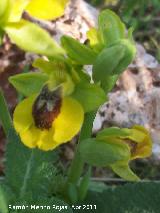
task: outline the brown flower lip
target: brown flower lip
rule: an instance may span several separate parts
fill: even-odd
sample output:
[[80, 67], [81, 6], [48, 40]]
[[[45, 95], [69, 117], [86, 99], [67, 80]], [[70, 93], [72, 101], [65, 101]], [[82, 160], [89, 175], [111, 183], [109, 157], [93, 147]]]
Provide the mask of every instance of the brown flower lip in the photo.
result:
[[125, 143], [129, 145], [131, 153], [132, 156], [136, 151], [137, 147], [138, 144], [131, 140], [127, 139], [125, 139]]
[[46, 129], [49, 130], [52, 126], [52, 124], [56, 117], [59, 115], [61, 107], [62, 102], [61, 93], [61, 88], [57, 88], [56, 90], [52, 91], [51, 92], [46, 84], [42, 89], [40, 93], [34, 102], [32, 109], [32, 114], [35, 124], [36, 127], [42, 130]]

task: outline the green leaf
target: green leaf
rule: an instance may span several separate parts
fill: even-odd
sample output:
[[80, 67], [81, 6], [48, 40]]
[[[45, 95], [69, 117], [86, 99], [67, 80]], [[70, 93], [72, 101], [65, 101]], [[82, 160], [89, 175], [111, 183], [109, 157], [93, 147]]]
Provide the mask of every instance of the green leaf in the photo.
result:
[[8, 185], [17, 196], [18, 198], [22, 198], [28, 194], [28, 193], [35, 197], [39, 194], [43, 195], [44, 194], [46, 195], [49, 190], [49, 179], [50, 173], [49, 175], [45, 167], [50, 166], [51, 161], [52, 163], [55, 158], [55, 154], [54, 153], [50, 151], [48, 152], [44, 152], [40, 150], [36, 149], [30, 149], [24, 146], [20, 140], [18, 136], [12, 128], [8, 136], [8, 142], [6, 150], [6, 158], [5, 169], [6, 181]]
[[90, 191], [98, 192], [102, 192], [108, 188], [108, 184], [107, 186], [104, 182], [100, 181], [99, 182], [97, 181], [90, 181], [89, 188]]
[[116, 163], [112, 165], [111, 166], [112, 170], [121, 177], [126, 180], [131, 181], [138, 181], [140, 180], [138, 176], [133, 173], [133, 172], [129, 167], [128, 162], [127, 164], [125, 163]]
[[[10, 213], [15, 212], [33, 213], [37, 212], [38, 213], [59, 213], [57, 212], [64, 213], [73, 213], [72, 209], [71, 208], [67, 203], [62, 200], [57, 198], [58, 197], [50, 197], [52, 198], [43, 197], [38, 194], [37, 193], [37, 197], [34, 199], [29, 199], [29, 197], [25, 197], [27, 198], [21, 200], [19, 199], [18, 199], [11, 205], [20, 206], [24, 205], [29, 207], [24, 210], [20, 210], [14, 211], [15, 210], [10, 211]], [[37, 206], [37, 210], [36, 208]]]
[[10, 128], [12, 128], [12, 122], [8, 108], [7, 104], [3, 95], [3, 93], [1, 89], [0, 90], [0, 121], [4, 130], [5, 134], [7, 135], [9, 132]]
[[103, 49], [101, 53], [98, 56], [93, 66], [93, 78], [96, 82], [101, 81], [104, 85], [107, 83], [106, 80], [108, 77], [108, 76], [113, 75], [114, 71], [117, 67], [124, 56], [125, 52], [124, 46], [122, 45], [117, 45], [119, 44], [115, 45], [114, 45], [111, 47]]
[[48, 75], [42, 73], [30, 72], [31, 73], [27, 73], [19, 74], [9, 77], [9, 82], [15, 87], [17, 91], [25, 96], [28, 96], [33, 94], [34, 93], [38, 93], [47, 81], [48, 79]]
[[6, 196], [9, 196], [5, 189], [6, 188], [2, 185], [0, 185], [0, 212], [3, 213], [8, 213], [8, 203], [9, 197]]
[[46, 31], [42, 29], [37, 25], [27, 21], [23, 20], [20, 21], [15, 23], [9, 23], [5, 26], [5, 30], [8, 34], [11, 40], [21, 48], [26, 51], [27, 51], [48, 56], [56, 56], [62, 54], [64, 54], [64, 50], [60, 47], [58, 45], [50, 36]]
[[99, 29], [101, 36], [102, 42], [106, 45], [104, 46], [109, 46], [116, 42], [116, 41], [120, 39], [125, 38], [125, 26], [118, 16], [112, 11], [107, 9], [108, 10], [105, 10], [100, 13], [98, 21]]
[[69, 57], [77, 63], [79, 64], [86, 65], [93, 64], [97, 56], [97, 54], [90, 48], [82, 44], [76, 40], [68, 36], [64, 36], [61, 38], [61, 42], [63, 47], [66, 51]]
[[105, 142], [101, 140], [91, 139], [87, 139], [82, 142], [80, 146], [80, 153], [83, 160], [87, 163], [93, 166], [106, 166], [114, 163], [120, 161], [128, 161], [130, 157], [130, 153], [129, 149], [125, 144], [119, 143], [118, 144], [118, 140], [113, 140], [109, 138], [107, 142]]
[[[75, 86], [75, 89], [72, 95], [72, 97], [73, 97], [79, 101], [82, 105], [84, 109], [85, 113], [86, 112], [92, 111], [99, 108], [106, 100], [106, 96], [104, 92], [99, 86], [95, 84], [85, 83], [80, 83]], [[85, 101], [84, 99], [85, 97]]]
[[[77, 204], [80, 205], [86, 205], [90, 204], [94, 208], [94, 205], [96, 205], [96, 209], [91, 209], [87, 210], [88, 213], [103, 213], [101, 212], [108, 213], [159, 213], [160, 205], [159, 199], [160, 195], [160, 183], [156, 183], [151, 181], [148, 183], [133, 183], [117, 186], [109, 186], [104, 190], [102, 192], [90, 191], [89, 192], [85, 201]], [[78, 213], [85, 213], [86, 209], [82, 209], [80, 210], [76, 210], [73, 212]]]

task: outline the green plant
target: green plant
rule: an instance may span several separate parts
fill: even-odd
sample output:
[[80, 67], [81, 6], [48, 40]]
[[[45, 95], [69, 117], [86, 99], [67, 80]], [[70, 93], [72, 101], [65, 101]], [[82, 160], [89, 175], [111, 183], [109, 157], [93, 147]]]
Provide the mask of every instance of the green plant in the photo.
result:
[[[105, 10], [99, 14], [98, 29], [93, 28], [87, 33], [89, 43], [85, 45], [68, 36], [62, 36], [61, 41], [62, 47], [58, 47], [48, 46], [48, 37], [46, 37], [46, 47], [45, 52], [41, 51], [43, 47], [40, 40], [32, 40], [27, 50], [33, 50], [36, 42], [36, 53], [46, 53], [49, 59], [37, 58], [32, 65], [40, 71], [36, 72], [29, 72], [13, 76], [9, 78], [10, 83], [15, 87], [19, 94], [24, 96], [25, 98], [19, 102], [15, 109], [13, 116], [13, 122], [10, 116], [1, 90], [0, 93], [0, 117], [8, 142], [6, 149], [5, 178], [0, 189], [0, 209], [2, 213], [13, 212], [22, 212], [21, 205], [24, 204], [24, 212], [30, 212], [34, 211], [34, 206], [40, 206], [38, 212], [46, 212], [47, 207], [49, 212], [58, 212], [61, 205], [68, 213], [74, 211], [74, 204], [84, 200], [87, 194], [90, 185], [91, 165], [110, 167], [116, 173], [127, 180], [134, 181], [140, 180], [129, 167], [129, 161], [138, 158], [143, 158], [150, 155], [152, 143], [149, 134], [146, 129], [140, 126], [135, 126], [130, 129], [125, 128], [121, 129], [116, 127], [105, 129], [99, 132], [96, 137], [92, 137], [92, 127], [95, 116], [98, 109], [106, 100], [106, 95], [113, 87], [120, 74], [124, 71], [134, 58], [136, 51], [135, 45], [132, 36], [132, 29], [127, 30], [124, 24], [116, 14], [110, 10]], [[57, 159], [55, 150], [58, 146], [71, 140], [80, 130], [80, 134], [74, 158], [69, 169], [63, 173], [56, 167]], [[84, 71], [84, 65], [93, 65], [93, 79]], [[43, 45], [45, 42], [44, 33], [39, 33], [39, 39], [42, 35]], [[83, 176], [85, 162], [89, 167]], [[24, 43], [20, 37], [16, 41]], [[13, 37], [18, 38], [13, 30]], [[26, 50], [25, 45], [18, 45]], [[92, 206], [95, 211], [97, 206]], [[55, 49], [53, 55], [50, 53]], [[32, 29], [31, 32], [37, 34]], [[31, 40], [27, 36], [28, 42]]]

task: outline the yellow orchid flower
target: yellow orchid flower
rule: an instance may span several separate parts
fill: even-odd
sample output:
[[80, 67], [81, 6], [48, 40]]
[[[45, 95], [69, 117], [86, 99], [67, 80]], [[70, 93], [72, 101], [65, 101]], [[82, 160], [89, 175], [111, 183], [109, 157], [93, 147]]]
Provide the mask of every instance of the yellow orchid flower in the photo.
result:
[[60, 87], [52, 91], [49, 90], [47, 85], [42, 88], [41, 92], [37, 95], [33, 95], [25, 99], [17, 105], [16, 109], [15, 109], [13, 118], [14, 126], [20, 137], [23, 143], [30, 148], [38, 147], [40, 149], [45, 151], [54, 149], [61, 144], [66, 142], [72, 139], [79, 131], [83, 122], [84, 116], [84, 112], [82, 107], [79, 102], [69, 96], [63, 97], [61, 91]]
[[[130, 150], [130, 160], [135, 160], [133, 159], [149, 157], [151, 155], [152, 149], [152, 143], [151, 138], [148, 132], [144, 127], [137, 125], [131, 129], [131, 135], [128, 136], [124, 138], [123, 143], [125, 143], [129, 146]], [[126, 180], [134, 181], [138, 181], [140, 180], [138, 176], [133, 173], [129, 166], [129, 162], [118, 162], [112, 165], [111, 166], [111, 167], [115, 173], [116, 173]]]
[[139, 158], [143, 158], [148, 157], [151, 155], [152, 149], [152, 141], [149, 132], [143, 127], [138, 125], [134, 125], [131, 129], [124, 128], [122, 129], [114, 127], [102, 130], [97, 136], [97, 139], [100, 139], [106, 142], [106, 143], [121, 144], [125, 145], [128, 149], [130, 153], [130, 156], [128, 160], [121, 160], [114, 163], [110, 165], [113, 170], [113, 171], [126, 180], [135, 181], [139, 180], [139, 179], [132, 171], [129, 166], [129, 161]]
[[143, 158], [148, 157], [151, 155], [152, 149], [152, 141], [149, 133], [144, 127], [137, 125], [135, 125], [131, 130], [131, 135], [125, 138], [129, 140], [124, 141], [130, 146], [131, 154], [131, 160], [139, 158]]
[[129, 147], [131, 155], [131, 160], [138, 158], [143, 158], [147, 157], [151, 155], [152, 146], [152, 142], [149, 134], [147, 130], [143, 127], [139, 125], [135, 125], [130, 129], [124, 128], [122, 129], [115, 127], [102, 130], [97, 136], [98, 139], [103, 139], [107, 142], [110, 139], [112, 139], [112, 141], [119, 141], [119, 143], [121, 143], [125, 144]]

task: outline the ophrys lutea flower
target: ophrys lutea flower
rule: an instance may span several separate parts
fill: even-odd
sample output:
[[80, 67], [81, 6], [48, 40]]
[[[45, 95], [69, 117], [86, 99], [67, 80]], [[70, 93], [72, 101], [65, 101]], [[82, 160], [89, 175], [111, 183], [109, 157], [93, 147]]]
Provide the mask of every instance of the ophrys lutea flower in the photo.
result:
[[101, 139], [106, 143], [121, 145], [125, 146], [126, 148], [126, 157], [128, 154], [128, 158], [119, 160], [119, 161], [113, 163], [109, 166], [113, 169], [113, 171], [126, 180], [135, 181], [139, 180], [139, 179], [132, 171], [129, 166], [129, 162], [135, 159], [141, 158], [145, 158], [150, 156], [152, 152], [152, 142], [151, 137], [148, 131], [143, 127], [139, 125], [135, 125], [131, 129], [123, 128], [125, 129], [114, 128], [110, 128], [102, 130], [97, 136], [98, 139]]
[[59, 145], [68, 141], [72, 139], [79, 131], [83, 122], [84, 113], [81, 105], [74, 99], [69, 96], [63, 97], [61, 86], [57, 88], [52, 91], [51, 92], [46, 84], [41, 90], [40, 94], [30, 96], [18, 104], [15, 110], [14, 115], [14, 126], [16, 130], [19, 134], [22, 141], [25, 145], [31, 148], [37, 147], [43, 150], [49, 150], [53, 149]]

